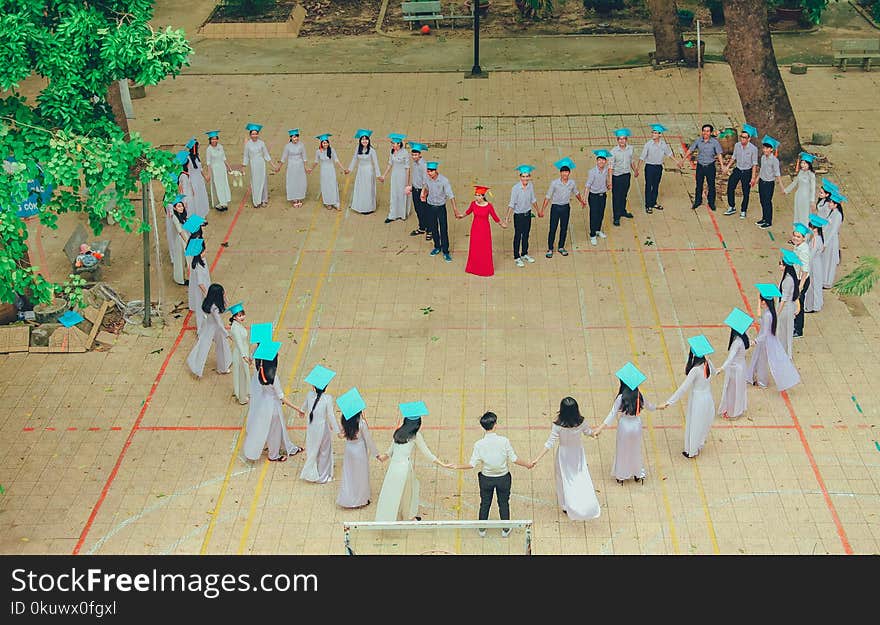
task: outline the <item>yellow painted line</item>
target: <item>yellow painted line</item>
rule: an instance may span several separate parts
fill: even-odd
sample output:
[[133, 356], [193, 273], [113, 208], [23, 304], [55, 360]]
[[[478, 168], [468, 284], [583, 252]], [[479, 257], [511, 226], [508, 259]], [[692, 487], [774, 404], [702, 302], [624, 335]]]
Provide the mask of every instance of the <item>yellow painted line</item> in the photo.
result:
[[[458, 464], [464, 463], [465, 427], [465, 389], [463, 384], [460, 394], [461, 400], [459, 420], [459, 443]], [[456, 519], [461, 521], [464, 474], [464, 471], [458, 470], [457, 483]], [[460, 528], [456, 530], [456, 535], [454, 553], [461, 554], [462, 532]]]
[[[230, 458], [218, 496], [217, 502], [214, 508], [210, 513], [210, 520], [200, 551], [201, 556], [207, 554], [208, 547], [214, 531], [222, 504], [226, 495], [237, 458], [244, 440], [245, 434], [247, 411], [245, 411], [237, 441]], [[300, 263], [297, 263], [285, 299], [279, 319], [282, 320], [297, 281]], [[302, 250], [311, 234], [319, 213], [316, 206], [314, 211], [303, 242]]]
[[[653, 457], [656, 470], [665, 512], [669, 529], [670, 538], [674, 554], [680, 554], [680, 550], [673, 512], [665, 480], [660, 477], [660, 455], [650, 411], [645, 411], [644, 414]], [[618, 275], [617, 280], [617, 290], [624, 315], [631, 352], [634, 364], [638, 365], [639, 360], [638, 356], [640, 352], [636, 343], [626, 301], [624, 295], [625, 291], [623, 283]], [[612, 251], [610, 255], [616, 273], [618, 266], [616, 252]]]
[[[669, 350], [661, 324], [660, 316], [654, 295], [653, 287], [649, 278], [644, 253], [641, 246], [637, 246], [643, 273], [644, 281], [646, 285], [646, 292], [648, 296], [660, 340], [671, 379], [676, 380], [676, 374], [672, 364]], [[690, 461], [691, 465], [694, 471], [697, 487], [701, 501], [714, 554], [721, 554], [710, 512], [697, 461]], [[631, 219], [633, 232], [637, 244], [642, 240], [633, 220]], [[685, 421], [683, 403], [679, 401], [678, 407], [683, 421]]]
[[[249, 534], [249, 529], [255, 514], [258, 502], [262, 491], [265, 478], [270, 463], [267, 458], [263, 463], [258, 480], [250, 506], [243, 533], [239, 543], [238, 554], [243, 554], [246, 547], [246, 541]], [[282, 448], [281, 453], [287, 452]]]

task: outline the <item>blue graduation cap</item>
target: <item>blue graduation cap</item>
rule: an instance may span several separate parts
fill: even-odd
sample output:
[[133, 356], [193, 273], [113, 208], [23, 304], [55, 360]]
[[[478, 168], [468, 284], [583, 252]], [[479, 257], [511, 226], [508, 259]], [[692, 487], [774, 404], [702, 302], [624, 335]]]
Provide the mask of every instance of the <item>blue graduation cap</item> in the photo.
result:
[[388, 138], [397, 143], [402, 143], [406, 137], [406, 135], [398, 133], [392, 133], [388, 135]]
[[253, 359], [268, 360], [274, 360], [277, 356], [282, 344], [281, 342], [270, 341], [266, 341], [259, 344], [253, 355]]
[[714, 352], [714, 349], [705, 336], [701, 334], [694, 337], [689, 338], [688, 341], [691, 351], [696, 357], [703, 357]]
[[399, 408], [403, 417], [406, 419], [417, 419], [429, 414], [426, 404], [422, 401], [417, 401], [415, 402], [400, 403]]
[[817, 227], [823, 227], [828, 224], [828, 220], [823, 218], [816, 214], [810, 214], [809, 217], [810, 224]]
[[762, 297], [769, 300], [775, 297], [782, 297], [782, 293], [776, 284], [768, 283], [756, 283], [754, 286], [758, 289], [761, 296]]
[[263, 126], [264, 125], [253, 123], [248, 123], [246, 126], [246, 130], [251, 131], [255, 131], [260, 132]]
[[80, 314], [74, 311], [67, 311], [57, 319], [64, 327], [69, 328], [83, 321], [84, 319]]
[[212, 131], [208, 131], [205, 133], [208, 138], [218, 137], [220, 132], [219, 130], [210, 130]]
[[810, 231], [808, 227], [804, 224], [797, 221], [794, 225], [794, 230], [804, 236], [808, 235]]
[[196, 137], [192, 137], [184, 146], [188, 149], [192, 149], [195, 145], [197, 141]]
[[329, 133], [325, 133], [314, 137], [317, 139], [321, 141], [329, 140], [329, 138], [333, 135]]
[[757, 129], [753, 126], [749, 124], [743, 124], [743, 128], [742, 131], [748, 134], [749, 134], [749, 136], [753, 138], [757, 136]]
[[765, 134], [761, 141], [762, 145], [766, 145], [770, 146], [774, 150], [780, 146], [779, 141], [769, 135]]
[[811, 154], [806, 152], [801, 152], [799, 156], [800, 159], [804, 161], [809, 163], [813, 163], [814, 161], [814, 155]]
[[744, 334], [754, 321], [754, 319], [746, 313], [735, 306], [731, 312], [723, 322], [739, 334]]
[[576, 168], [576, 164], [569, 157], [565, 157], [561, 159], [553, 163], [553, 164], [557, 169], [561, 169], [563, 167], [567, 167], [571, 170], [574, 170]]
[[239, 313], [244, 311], [243, 305], [243, 301], [235, 304], [228, 309], [228, 312], [233, 316]]
[[361, 412], [366, 406], [365, 402], [355, 386], [353, 388], [337, 398], [336, 402], [345, 419], [348, 420]]
[[436, 170], [438, 167], [439, 161], [431, 161], [426, 163], [426, 169], [429, 170]]
[[599, 158], [603, 158], [607, 160], [611, 155], [609, 151], [605, 149], [602, 149], [598, 150], [593, 150], [593, 154], [597, 156]]
[[831, 198], [834, 202], [839, 204], [847, 201], [847, 198], [840, 193], [839, 190], [834, 190], [831, 194]]
[[195, 233], [206, 221], [204, 218], [196, 214], [193, 214], [188, 217], [186, 221], [182, 225], [183, 229], [190, 233]]
[[627, 362], [621, 369], [616, 372], [616, 376], [628, 387], [632, 390], [636, 390], [639, 385], [646, 380], [646, 376], [630, 362]]
[[201, 254], [204, 249], [204, 240], [200, 238], [190, 238], [187, 244], [185, 251], [185, 256], [193, 257]]
[[174, 159], [176, 164], [181, 165], [185, 164], [189, 158], [189, 154], [187, 150], [182, 150], [177, 152]]
[[526, 164], [521, 164], [516, 167], [516, 171], [517, 170], [521, 176], [522, 175], [530, 174], [535, 168], [534, 166]]
[[294, 128], [296, 129], [292, 129], [288, 130], [289, 137], [290, 136], [299, 136], [300, 134], [300, 132], [298, 128]]
[[631, 132], [630, 129], [626, 128], [615, 129], [614, 134], [617, 137], [627, 137], [631, 136]]
[[424, 144], [416, 142], [409, 142], [411, 151], [420, 152], [424, 152], [429, 150]]
[[782, 261], [784, 264], [793, 266], [796, 265], [801, 265], [803, 264], [799, 257], [795, 253], [790, 250], [784, 249], [780, 249], [782, 256]]
[[656, 123], [650, 125], [651, 129], [659, 133], [663, 133], [667, 131], [668, 129], [664, 126], [662, 124]]
[[319, 389], [324, 389], [335, 376], [335, 372], [320, 365], [316, 365], [305, 379], [305, 382]]
[[368, 129], [358, 129], [355, 134], [353, 138], [359, 139], [364, 136], [369, 137], [371, 136], [373, 131]]
[[183, 202], [186, 197], [185, 195], [181, 194], [177, 194], [174, 199], [172, 203], [172, 205], [177, 204]]
[[822, 184], [822, 187], [826, 192], [831, 193], [835, 191], [839, 191], [839, 187], [834, 183], [826, 178], [823, 177], [821, 180]]
[[271, 321], [266, 323], [252, 324], [250, 331], [250, 343], [257, 343], [270, 342], [272, 339], [273, 329]]

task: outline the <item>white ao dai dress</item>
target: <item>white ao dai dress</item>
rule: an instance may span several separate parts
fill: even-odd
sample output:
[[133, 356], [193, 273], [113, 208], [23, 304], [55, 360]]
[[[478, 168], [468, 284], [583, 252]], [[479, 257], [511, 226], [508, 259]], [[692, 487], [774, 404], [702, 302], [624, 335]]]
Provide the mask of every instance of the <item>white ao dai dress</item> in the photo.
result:
[[344, 508], [356, 508], [364, 506], [370, 502], [371, 494], [369, 471], [370, 458], [377, 457], [379, 453], [374, 443], [366, 420], [361, 417], [359, 423], [358, 437], [353, 440], [346, 439], [343, 461], [341, 482], [336, 504]]
[[357, 166], [357, 171], [351, 201], [351, 208], [356, 212], [364, 214], [373, 213], [376, 209], [376, 180], [381, 173], [375, 149], [371, 147], [369, 153], [365, 154], [355, 152], [348, 170], [353, 172]]
[[814, 172], [807, 170], [799, 170], [795, 179], [784, 189], [785, 193], [789, 193], [796, 188], [793, 211], [793, 223], [800, 223], [808, 225], [811, 206], [816, 196], [816, 177]]
[[245, 143], [243, 157], [243, 165], [249, 168], [252, 203], [256, 207], [268, 201], [268, 173], [266, 163], [272, 161], [265, 143], [260, 139], [255, 140], [248, 139]]
[[249, 402], [249, 390], [252, 373], [251, 366], [247, 359], [250, 355], [250, 348], [248, 328], [234, 319], [231, 324], [230, 334], [232, 339], [232, 366], [233, 392], [239, 403], [243, 405]]
[[408, 214], [408, 207], [409, 197], [405, 192], [408, 176], [406, 171], [410, 169], [411, 163], [411, 159], [406, 149], [402, 148], [393, 153], [389, 158], [389, 165], [391, 166], [390, 195], [388, 219], [406, 219]]
[[246, 433], [243, 449], [246, 458], [250, 460], [259, 460], [264, 448], [268, 446], [268, 458], [276, 461], [282, 452], [292, 454], [299, 450], [289, 437], [282, 409], [283, 390], [277, 375], [271, 385], [261, 384], [256, 372], [251, 379], [250, 392], [251, 397], [246, 424]]
[[556, 424], [552, 424], [551, 433], [544, 447], [552, 449], [557, 440], [559, 445], [555, 458], [555, 480], [558, 503], [571, 520], [577, 521], [594, 519], [600, 517], [601, 511], [589, 470], [582, 442], [582, 436], [589, 436], [593, 432], [585, 421], [576, 427], [562, 427]]
[[715, 405], [710, 383], [711, 378], [714, 373], [714, 365], [707, 359], [705, 364], [694, 366], [689, 372], [685, 380], [667, 402], [670, 406], [683, 397], [685, 393], [690, 392], [688, 404], [686, 411], [686, 420], [684, 436], [684, 451], [691, 457], [699, 454], [707, 439], [715, 414]]
[[427, 458], [433, 462], [437, 460], [436, 456], [429, 450], [420, 431], [414, 438], [405, 443], [392, 443], [387, 453], [390, 459], [378, 500], [375, 521], [386, 521], [409, 520], [418, 515], [420, 488], [419, 482], [415, 475], [412, 456], [416, 447]]
[[206, 163], [211, 173], [211, 196], [213, 205], [227, 207], [231, 201], [231, 192], [229, 184], [227, 168], [227, 160], [224, 147], [219, 143], [215, 146], [208, 145], [205, 152], [206, 156]]
[[729, 348], [728, 355], [723, 365], [725, 376], [718, 408], [718, 415], [725, 415], [729, 418], [738, 418], [747, 410], [747, 374], [746, 351], [744, 343], [740, 336], [735, 336]]
[[307, 191], [307, 181], [305, 168], [306, 158], [306, 152], [304, 147], [301, 142], [294, 143], [289, 141], [285, 147], [281, 157], [281, 162], [287, 162], [286, 179], [286, 195], [288, 201], [301, 201], [306, 197]]
[[[618, 419], [616, 438], [615, 458], [611, 473], [618, 480], [627, 480], [631, 478], [643, 479], [646, 475], [642, 451], [643, 427], [640, 415], [630, 415], [620, 410], [622, 398], [619, 394], [603, 424], [607, 427], [611, 425]], [[657, 407], [646, 401], [641, 407], [653, 411]]]
[[768, 377], [772, 376], [779, 392], [785, 391], [800, 382], [799, 373], [777, 337], [772, 332], [772, 313], [766, 308], [761, 317], [759, 334], [756, 338], [751, 360], [746, 376], [748, 382], [763, 387], [768, 385]]
[[[334, 462], [332, 446], [332, 435], [339, 432], [339, 426], [336, 421], [333, 408], [333, 396], [325, 392], [318, 399], [316, 391], [312, 389], [307, 395], [301, 409], [305, 412], [307, 424], [306, 439], [306, 459], [299, 478], [309, 482], [324, 483], [331, 481], [333, 477], [333, 466]], [[312, 418], [308, 420], [311, 412]]]
[[197, 331], [198, 339], [187, 358], [187, 364], [192, 372], [198, 377], [202, 377], [207, 358], [212, 344], [215, 346], [216, 368], [219, 373], [229, 373], [231, 362], [230, 346], [227, 341], [228, 333], [225, 328], [219, 311], [216, 305], [212, 305], [210, 314], [206, 315], [202, 310], [196, 313], [204, 317]]

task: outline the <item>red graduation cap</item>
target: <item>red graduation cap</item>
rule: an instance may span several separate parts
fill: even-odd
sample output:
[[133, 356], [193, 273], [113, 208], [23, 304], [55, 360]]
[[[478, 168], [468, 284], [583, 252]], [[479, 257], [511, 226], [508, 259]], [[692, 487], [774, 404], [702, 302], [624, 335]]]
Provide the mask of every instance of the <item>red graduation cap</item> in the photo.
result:
[[475, 192], [476, 194], [485, 195], [486, 195], [487, 192], [489, 188], [490, 187], [474, 185]]

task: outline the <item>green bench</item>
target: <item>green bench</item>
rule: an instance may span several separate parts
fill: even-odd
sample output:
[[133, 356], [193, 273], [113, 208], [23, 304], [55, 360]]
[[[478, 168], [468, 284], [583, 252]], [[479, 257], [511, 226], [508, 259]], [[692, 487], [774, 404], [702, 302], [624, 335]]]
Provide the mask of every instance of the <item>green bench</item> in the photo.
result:
[[832, 41], [832, 47], [834, 54], [834, 61], [839, 64], [841, 70], [846, 72], [847, 62], [850, 59], [860, 59], [866, 71], [870, 71], [871, 60], [880, 58], [880, 38], [876, 39], [856, 39], [836, 40]]
[[410, 29], [412, 29], [413, 22], [435, 21], [435, 28], [444, 17], [441, 12], [441, 3], [438, 1], [414, 1], [412, 2], [401, 2], [401, 8], [403, 15], [403, 20], [409, 22]]

